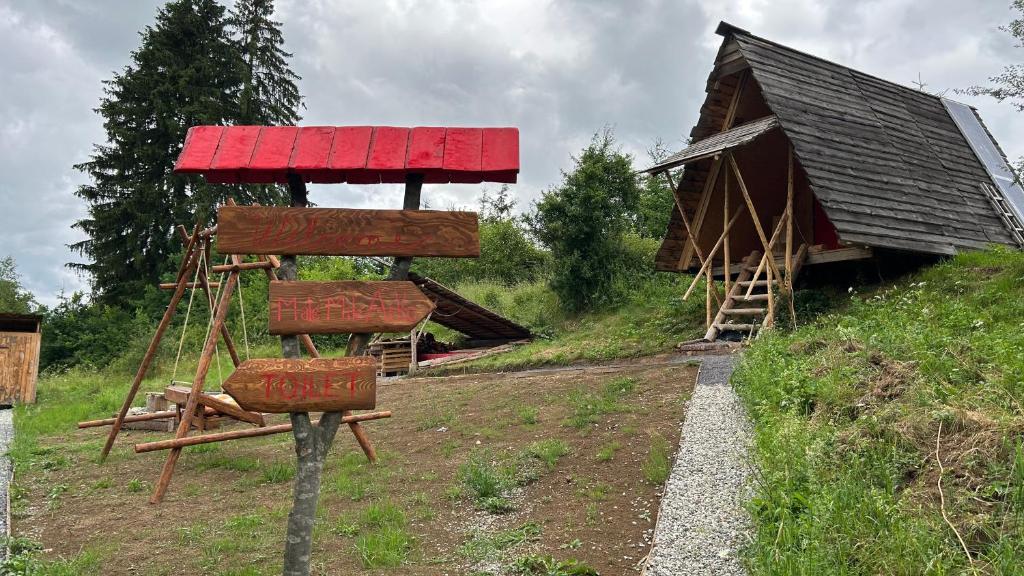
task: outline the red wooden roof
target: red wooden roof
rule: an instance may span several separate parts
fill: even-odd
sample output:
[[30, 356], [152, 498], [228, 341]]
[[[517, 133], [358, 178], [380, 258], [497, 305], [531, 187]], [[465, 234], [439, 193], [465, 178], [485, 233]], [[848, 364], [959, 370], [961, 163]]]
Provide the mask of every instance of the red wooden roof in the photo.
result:
[[174, 168], [175, 173], [197, 173], [216, 183], [284, 183], [289, 173], [301, 174], [307, 182], [368, 184], [375, 183], [402, 183], [409, 173], [422, 173], [426, 183], [445, 183], [516, 182], [519, 166], [518, 128], [471, 128], [359, 126], [333, 127], [257, 126], [197, 126], [189, 129], [184, 146]]

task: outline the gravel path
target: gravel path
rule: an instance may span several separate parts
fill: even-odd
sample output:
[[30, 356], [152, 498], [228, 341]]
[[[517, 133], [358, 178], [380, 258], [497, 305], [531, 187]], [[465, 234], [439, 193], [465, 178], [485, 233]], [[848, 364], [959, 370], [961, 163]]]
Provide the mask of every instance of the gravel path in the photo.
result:
[[736, 356], [707, 356], [699, 358], [702, 362], [694, 392], [682, 429], [682, 439], [677, 457], [662, 499], [652, 550], [644, 575], [650, 576], [713, 575], [742, 575], [746, 573], [736, 553], [747, 542], [750, 529], [749, 518], [742, 506], [749, 496], [750, 472], [747, 451], [751, 438], [751, 429], [744, 407], [728, 382], [736, 361]]
[[[7, 455], [13, 435], [12, 408], [0, 409], [0, 537], [8, 537], [10, 528], [9, 517], [10, 508], [9, 503], [9, 487], [12, 471], [12, 466], [9, 456]], [[0, 546], [0, 560], [6, 559], [7, 550], [6, 546]]]

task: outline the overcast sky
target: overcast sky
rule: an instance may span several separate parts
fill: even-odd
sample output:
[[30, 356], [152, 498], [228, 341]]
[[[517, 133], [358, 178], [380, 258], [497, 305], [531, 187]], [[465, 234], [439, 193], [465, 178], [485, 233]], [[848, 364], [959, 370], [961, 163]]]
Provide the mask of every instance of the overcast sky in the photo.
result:
[[[523, 210], [571, 164], [571, 157], [605, 124], [613, 126], [623, 147], [645, 160], [645, 150], [658, 138], [677, 149], [696, 120], [719, 37], [712, 32], [722, 19], [762, 36], [908, 86], [920, 77], [933, 92], [983, 83], [1008, 64], [1024, 61], [1024, 50], [997, 28], [1013, 18], [1009, 0], [966, 2], [959, 0], [745, 0], [740, 2], [692, 0], [390, 0], [278, 1], [278, 13], [306, 103], [304, 124], [519, 126], [521, 133], [521, 176], [513, 191]], [[76, 258], [65, 246], [81, 238], [70, 226], [84, 214], [85, 206], [72, 192], [85, 179], [71, 167], [89, 157], [91, 145], [104, 139], [100, 118], [93, 112], [101, 96], [102, 82], [124, 67], [161, 2], [137, 0], [0, 0], [0, 189], [0, 257], [14, 255], [26, 286], [44, 303], [53, 304], [58, 292], [86, 289], [88, 282], [63, 266]], [[310, 198], [322, 206], [401, 207], [401, 192], [397, 186], [314, 186]], [[976, 107], [1012, 159], [1024, 155], [1024, 116], [1007, 104], [949, 94]], [[474, 205], [482, 188], [472, 185], [430, 186], [424, 196], [433, 208]]]

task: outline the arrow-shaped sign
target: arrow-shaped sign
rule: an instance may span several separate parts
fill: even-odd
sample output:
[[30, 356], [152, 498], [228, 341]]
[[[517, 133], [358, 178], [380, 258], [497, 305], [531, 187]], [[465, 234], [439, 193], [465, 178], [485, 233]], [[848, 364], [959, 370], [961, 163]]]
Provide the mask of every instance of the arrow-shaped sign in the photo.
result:
[[404, 332], [411, 329], [428, 316], [435, 306], [414, 283], [406, 281], [360, 281], [304, 282], [291, 281], [287, 282], [272, 282], [270, 286], [269, 333], [274, 334], [328, 334], [335, 333]]
[[271, 413], [337, 411], [375, 408], [376, 394], [376, 362], [371, 356], [325, 359], [255, 359], [244, 361], [223, 384], [224, 390], [233, 397], [242, 408], [250, 411]]

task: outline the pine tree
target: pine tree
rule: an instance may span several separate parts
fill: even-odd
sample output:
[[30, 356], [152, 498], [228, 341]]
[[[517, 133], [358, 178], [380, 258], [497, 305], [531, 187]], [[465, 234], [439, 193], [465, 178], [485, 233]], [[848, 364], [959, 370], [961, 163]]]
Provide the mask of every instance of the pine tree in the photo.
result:
[[243, 82], [239, 98], [239, 124], [284, 125], [295, 124], [300, 118], [298, 112], [301, 105], [301, 96], [296, 83], [301, 78], [290, 69], [288, 61], [293, 55], [283, 50], [284, 40], [280, 23], [272, 19], [274, 0], [239, 0], [230, 14], [230, 21], [243, 65]]
[[68, 265], [90, 273], [98, 302], [130, 307], [145, 286], [157, 283], [164, 272], [173, 271], [182, 246], [174, 233], [175, 224], [211, 223], [215, 205], [233, 196], [241, 203], [277, 204], [283, 196], [278, 187], [211, 185], [199, 176], [176, 175], [171, 172], [189, 127], [196, 125], [253, 123], [268, 124], [295, 123], [300, 100], [294, 74], [288, 68], [278, 23], [271, 21], [272, 2], [242, 0], [236, 13], [230, 14], [214, 0], [173, 0], [158, 11], [155, 24], [142, 31], [140, 47], [132, 53], [131, 64], [105, 83], [105, 95], [96, 111], [103, 117], [107, 142], [95, 146], [91, 160], [75, 167], [89, 174], [91, 181], [75, 193], [89, 204], [88, 216], [75, 224], [88, 238], [71, 246], [90, 262]]

